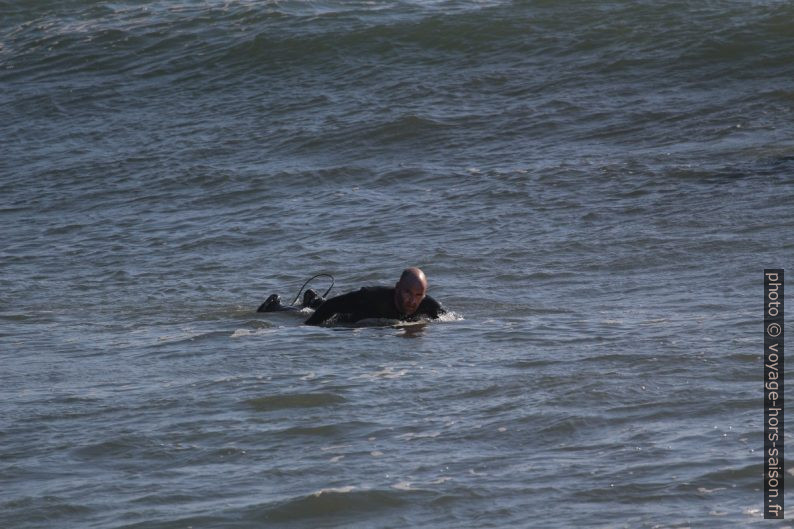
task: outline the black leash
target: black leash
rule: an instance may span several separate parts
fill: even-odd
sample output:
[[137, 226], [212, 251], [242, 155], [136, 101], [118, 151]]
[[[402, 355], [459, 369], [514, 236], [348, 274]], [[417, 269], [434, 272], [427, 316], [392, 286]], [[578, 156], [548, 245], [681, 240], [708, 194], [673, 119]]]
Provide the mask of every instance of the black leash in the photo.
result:
[[332, 275], [325, 273], [321, 273], [312, 277], [305, 282], [301, 288], [293, 301], [290, 305], [295, 305], [296, 301], [299, 299], [301, 294], [308, 283], [315, 279], [319, 277], [327, 277], [331, 279], [331, 284], [323, 295], [322, 297], [325, 298], [330, 292], [334, 285], [335, 281], [334, 277]]

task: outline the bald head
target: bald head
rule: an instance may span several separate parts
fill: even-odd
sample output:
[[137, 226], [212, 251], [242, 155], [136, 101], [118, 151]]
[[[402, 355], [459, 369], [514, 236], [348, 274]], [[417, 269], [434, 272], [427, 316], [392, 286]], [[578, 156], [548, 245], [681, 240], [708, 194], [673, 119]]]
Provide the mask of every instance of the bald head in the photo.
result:
[[407, 285], [410, 284], [421, 285], [425, 290], [427, 287], [427, 280], [425, 275], [423, 271], [416, 267], [411, 267], [404, 270], [401, 275], [399, 282], [399, 284], [403, 284]]
[[425, 296], [427, 288], [427, 280], [422, 270], [416, 267], [412, 267], [404, 270], [395, 286], [395, 306], [403, 313], [409, 315], [415, 313]]

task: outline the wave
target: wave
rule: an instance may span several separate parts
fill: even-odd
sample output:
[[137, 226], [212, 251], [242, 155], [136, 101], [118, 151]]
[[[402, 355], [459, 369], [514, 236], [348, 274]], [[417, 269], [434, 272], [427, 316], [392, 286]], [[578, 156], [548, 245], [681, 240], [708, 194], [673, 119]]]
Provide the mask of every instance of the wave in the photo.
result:
[[304, 394], [293, 394], [289, 395], [285, 394], [259, 397], [246, 401], [246, 403], [258, 411], [271, 411], [288, 408], [300, 408], [335, 405], [347, 401], [343, 396], [330, 393], [306, 393]]
[[406, 503], [406, 497], [410, 492], [395, 490], [383, 490], [377, 489], [365, 490], [352, 486], [339, 486], [320, 490], [308, 495], [295, 497], [272, 506], [262, 512], [261, 508], [254, 509], [249, 515], [258, 519], [262, 518], [276, 522], [283, 522], [314, 518], [330, 517], [343, 515], [346, 519], [357, 514], [371, 513], [390, 508], [400, 507]]
[[473, 3], [458, 8], [382, 2], [324, 3], [324, 7], [286, 2], [231, 2], [196, 5], [163, 3], [98, 5], [78, 2], [0, 2], [0, 11], [9, 13], [0, 36], [0, 80], [50, 79], [93, 74], [123, 74], [143, 79], [170, 75], [173, 81], [194, 81], [228, 74], [230, 70], [245, 76], [276, 70], [298, 71], [309, 66], [330, 71], [341, 80], [351, 76], [377, 78], [384, 65], [418, 66], [478, 63], [487, 65], [489, 56], [512, 57], [515, 65], [522, 67], [545, 64], [556, 69], [536, 71], [541, 76], [557, 75], [574, 63], [580, 75], [589, 71], [605, 74], [662, 69], [679, 71], [697, 68], [746, 75], [733, 68], [787, 68], [794, 53], [789, 45], [787, 20], [794, 18], [794, 5], [778, 2], [757, 2], [751, 11], [740, 1], [710, 7], [694, 2], [655, 3], [626, 1], [601, 4], [574, 2], [547, 3], [542, 1]]

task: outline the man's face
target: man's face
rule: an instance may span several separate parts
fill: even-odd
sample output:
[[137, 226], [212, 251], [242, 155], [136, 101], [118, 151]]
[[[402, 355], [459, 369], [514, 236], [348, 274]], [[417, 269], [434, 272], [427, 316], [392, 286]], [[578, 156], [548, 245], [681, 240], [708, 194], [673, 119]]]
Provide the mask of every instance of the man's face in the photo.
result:
[[426, 286], [419, 282], [411, 281], [410, 282], [398, 283], [396, 287], [398, 299], [403, 313], [409, 315], [415, 313], [426, 294]]

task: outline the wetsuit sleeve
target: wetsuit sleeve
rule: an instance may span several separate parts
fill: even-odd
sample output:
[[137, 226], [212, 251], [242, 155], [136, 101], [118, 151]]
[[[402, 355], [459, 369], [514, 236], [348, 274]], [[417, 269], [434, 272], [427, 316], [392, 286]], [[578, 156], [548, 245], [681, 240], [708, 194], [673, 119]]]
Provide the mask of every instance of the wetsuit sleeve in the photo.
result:
[[421, 313], [425, 314], [434, 319], [438, 319], [440, 315], [448, 313], [433, 297], [426, 296], [422, 304], [427, 306], [422, 307]]
[[343, 313], [350, 313], [355, 312], [360, 303], [362, 295], [360, 290], [331, 298], [322, 303], [315, 311], [304, 323], [308, 325], [319, 325], [336, 314]]

